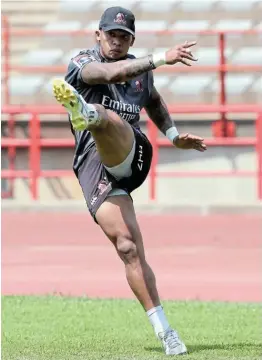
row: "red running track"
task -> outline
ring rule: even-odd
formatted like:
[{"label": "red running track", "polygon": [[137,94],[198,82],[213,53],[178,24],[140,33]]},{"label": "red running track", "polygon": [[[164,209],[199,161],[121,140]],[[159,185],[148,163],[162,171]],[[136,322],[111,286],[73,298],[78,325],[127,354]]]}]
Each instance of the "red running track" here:
[{"label": "red running track", "polygon": [[[162,299],[190,299],[257,302],[262,300],[261,283],[261,255],[262,219],[258,216],[231,215],[207,216],[179,216],[178,215],[142,215],[138,216],[144,238],[147,258],[156,274],[159,291]],[[65,295],[86,295],[92,297],[113,297],[130,298],[134,297],[126,282],[123,265],[117,256],[113,247],[87,213],[7,213],[2,213],[2,294],[44,294],[61,293]]]}]

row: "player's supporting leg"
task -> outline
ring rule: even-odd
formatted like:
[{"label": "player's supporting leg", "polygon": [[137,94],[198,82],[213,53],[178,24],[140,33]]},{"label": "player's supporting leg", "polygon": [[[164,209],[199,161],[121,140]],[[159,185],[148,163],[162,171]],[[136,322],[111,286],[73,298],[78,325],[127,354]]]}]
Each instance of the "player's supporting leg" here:
[{"label": "player's supporting leg", "polygon": [[87,104],[74,88],[65,81],[60,79],[58,80],[54,80],[53,87],[54,94],[58,102],[64,106],[68,111],[70,115],[72,125],[74,129],[79,131],[87,129],[91,132],[96,144],[97,149],[100,155],[101,160],[104,165],[109,167],[113,167],[122,163],[131,151],[134,141],[134,134],[132,128],[127,122],[122,120],[116,113],[110,110],[106,110],[101,104]]},{"label": "player's supporting leg", "polygon": [[96,216],[96,220],[106,235],[110,240],[116,249],[119,256],[122,260],[125,266],[127,280],[132,290],[144,308],[154,329],[156,335],[161,341],[167,355],[173,355],[184,354],[187,350],[184,344],[180,339],[176,331],[171,328],[166,318],[163,308],[160,303],[159,297],[156,285],[156,280],[154,274],[146,260],[145,255],[142,237],[136,218],[133,204],[129,196],[114,196],[106,199],[97,211]]}]

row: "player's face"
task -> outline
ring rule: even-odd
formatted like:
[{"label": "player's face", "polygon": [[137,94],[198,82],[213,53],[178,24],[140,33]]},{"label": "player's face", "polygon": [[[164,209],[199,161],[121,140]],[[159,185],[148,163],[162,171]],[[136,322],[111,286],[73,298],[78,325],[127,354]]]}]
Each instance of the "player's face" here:
[{"label": "player's face", "polygon": [[109,59],[116,60],[120,59],[126,56],[127,52],[128,54],[129,47],[133,45],[134,39],[132,35],[124,31],[118,30],[112,30],[107,32],[101,31],[99,32],[98,39],[100,42],[101,49],[102,53],[103,56]]}]

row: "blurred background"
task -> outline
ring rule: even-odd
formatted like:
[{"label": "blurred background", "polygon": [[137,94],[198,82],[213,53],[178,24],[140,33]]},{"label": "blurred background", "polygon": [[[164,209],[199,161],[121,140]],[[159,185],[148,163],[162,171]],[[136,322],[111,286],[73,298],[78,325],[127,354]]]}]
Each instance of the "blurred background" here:
[{"label": "blurred background", "polygon": [[[262,197],[262,104],[262,1],[243,1],[145,1],[123,0],[120,5],[132,10],[136,17],[136,41],[130,52],[139,57],[151,52],[166,49],[187,40],[197,40],[197,45],[194,51],[199,60],[192,68],[179,65],[172,67],[163,66],[155,71],[155,85],[164,98],[180,132],[192,132],[204,137],[209,150],[203,154],[190,151],[174,151],[142,112],[141,128],[148,134],[154,146],[154,159],[151,173],[144,185],[134,193],[137,206],[146,206],[150,203],[165,206],[255,206]],[[85,206],[80,187],[72,172],[73,142],[66,115],[52,97],[50,82],[54,77],[63,77],[70,59],[82,49],[94,46],[94,34],[101,14],[107,6],[119,5],[117,1],[41,0],[23,1],[2,0],[2,7],[2,160],[2,198],[22,203],[43,202],[50,204],[63,201]]]}]

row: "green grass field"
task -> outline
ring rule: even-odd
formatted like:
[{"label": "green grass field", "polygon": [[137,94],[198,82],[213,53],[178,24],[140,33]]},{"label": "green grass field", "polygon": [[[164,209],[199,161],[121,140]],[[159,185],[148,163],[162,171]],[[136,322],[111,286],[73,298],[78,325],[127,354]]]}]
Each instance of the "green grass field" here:
[{"label": "green grass field", "polygon": [[[136,301],[108,300],[92,300],[85,298],[44,297],[27,297],[3,296],[2,301],[2,360],[98,360],[102,359],[111,360],[139,360],[166,359],[143,310]],[[190,354],[183,357],[192,360],[206,359],[210,360],[223,359],[261,359],[262,350],[261,343],[262,338],[261,327],[261,307],[257,304],[241,304],[186,302],[164,302],[165,309],[171,324],[178,329],[188,347]]]}]

